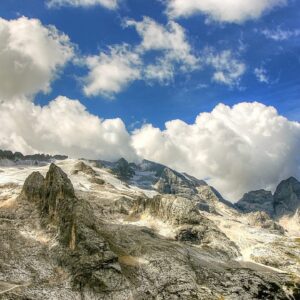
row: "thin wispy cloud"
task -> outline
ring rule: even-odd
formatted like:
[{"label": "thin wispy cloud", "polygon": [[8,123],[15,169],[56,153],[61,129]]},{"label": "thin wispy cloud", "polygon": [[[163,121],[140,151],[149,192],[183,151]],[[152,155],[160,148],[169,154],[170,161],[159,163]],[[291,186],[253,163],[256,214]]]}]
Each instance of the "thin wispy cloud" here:
[{"label": "thin wispy cloud", "polygon": [[274,29],[264,29],[260,31],[266,38],[276,41],[283,41],[298,37],[300,36],[300,29],[289,30],[285,30],[280,27],[278,27]]},{"label": "thin wispy cloud", "polygon": [[265,68],[261,67],[254,69],[254,73],[256,77],[259,82],[268,84],[270,81],[268,76],[267,71]]},{"label": "thin wispy cloud", "polygon": [[64,6],[83,7],[90,7],[99,5],[105,7],[105,8],[113,10],[118,8],[119,0],[48,0],[46,3],[49,8],[58,8]]},{"label": "thin wispy cloud", "polygon": [[167,13],[170,18],[188,17],[197,14],[204,14],[210,20],[222,22],[242,23],[248,20],[256,19],[276,7],[286,5],[288,0],[166,0],[167,6]]}]

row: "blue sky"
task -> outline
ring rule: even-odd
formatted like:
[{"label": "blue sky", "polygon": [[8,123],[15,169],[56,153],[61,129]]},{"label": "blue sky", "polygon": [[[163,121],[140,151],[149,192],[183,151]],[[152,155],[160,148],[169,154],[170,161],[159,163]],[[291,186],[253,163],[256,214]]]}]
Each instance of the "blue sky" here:
[{"label": "blue sky", "polygon": [[[163,129],[165,121],[179,118],[189,123],[193,123],[195,118],[201,111],[210,111],[220,102],[230,105],[244,101],[256,101],[276,107],[281,114],[293,120],[300,121],[300,104],[299,100],[300,88],[300,34],[295,34],[280,40],[275,40],[266,36],[265,31],[274,32],[278,31],[295,32],[299,30],[300,6],[299,1],[290,1],[286,6],[274,8],[257,19],[246,20],[240,24],[216,21],[206,22],[207,16],[200,13],[187,17],[178,18],[174,20],[185,30],[187,40],[196,56],[201,56],[204,47],[213,47],[216,52],[228,50],[235,54],[237,59],[245,65],[246,69],[239,79],[239,84],[232,86],[212,81],[212,69],[208,66],[185,73],[175,72],[173,79],[169,83],[160,84],[154,81],[136,80],[127,85],[111,99],[101,94],[89,97],[83,93],[80,78],[86,75],[88,70],[84,67],[69,63],[60,73],[59,78],[52,82],[52,90],[49,94],[38,93],[35,98],[36,103],[45,104],[60,94],[73,99],[79,99],[91,113],[99,115],[104,118],[121,117],[129,129],[146,121]],[[53,25],[62,32],[68,35],[72,43],[76,44],[76,51],[80,56],[97,55],[102,51],[108,51],[109,46],[125,43],[136,47],[142,40],[134,28],[121,26],[127,18],[141,22],[143,16],[148,16],[158,23],[166,26],[169,17],[165,14],[166,4],[160,1],[123,0],[117,10],[110,10],[100,5],[85,7],[60,6],[49,9],[43,0],[24,1],[18,0],[6,0],[1,2],[0,16],[8,20],[23,16],[40,19],[43,25]],[[268,82],[260,82],[255,75],[255,69],[264,69]]]},{"label": "blue sky", "polygon": [[144,158],[164,164],[202,179],[206,179],[228,199],[235,201],[246,191],[263,188],[273,190],[280,181],[290,176],[300,177],[300,104],[299,100],[300,90],[300,2],[294,0],[34,0],[2,0],[0,9],[0,148],[29,153],[65,154],[75,158],[103,159],[113,161],[123,157],[130,161],[137,162]]}]

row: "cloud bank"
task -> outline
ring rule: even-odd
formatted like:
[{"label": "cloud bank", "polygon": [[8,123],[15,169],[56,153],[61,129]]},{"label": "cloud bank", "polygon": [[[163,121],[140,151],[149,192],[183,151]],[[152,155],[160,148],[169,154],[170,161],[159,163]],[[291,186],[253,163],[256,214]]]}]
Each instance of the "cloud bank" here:
[{"label": "cloud bank", "polygon": [[188,124],[180,120],[174,120],[167,122],[164,131],[150,124],[146,124],[132,133],[128,132],[122,120],[117,118],[105,120],[89,113],[79,101],[60,96],[52,101],[47,105],[42,107],[29,101],[23,100],[12,102],[4,102],[0,104],[0,118],[1,122],[0,141],[0,149],[9,149],[26,153],[39,152],[54,154],[58,153],[76,157],[113,160],[123,157],[130,161],[136,161],[140,158],[144,158],[165,164],[180,171],[184,171],[199,178],[206,179],[230,200],[237,200],[243,193],[253,189],[266,188],[273,189],[279,181],[292,175],[299,176],[300,123],[292,122],[279,115],[275,109],[256,102],[252,103],[240,103],[231,108],[220,103],[211,113],[200,113],[193,124]]},{"label": "cloud bank", "polygon": [[209,178],[209,183],[217,188],[230,200],[237,200],[244,192],[265,187],[272,189],[279,181],[292,175],[300,175],[299,168],[300,124],[295,122],[291,122],[278,114],[275,109],[256,102],[252,103],[240,103],[231,108],[220,103],[211,113],[200,113],[193,124],[187,124],[180,120],[173,120],[166,123],[166,128],[161,130],[148,124],[135,131],[132,137],[134,147],[139,155],[147,159],[156,161],[172,167],[180,171],[184,171],[199,178]]},{"label": "cloud bank", "polygon": [[83,105],[77,100],[72,100],[65,97],[59,96],[47,105],[42,107],[26,100],[21,100],[13,102],[4,102],[0,104],[0,118],[1,122],[0,141],[0,148],[9,149],[26,153],[40,152],[47,153],[64,153],[72,157],[97,158],[102,158],[110,160],[115,160],[121,157],[125,157],[129,160],[135,161],[137,157],[134,150],[131,145],[131,138],[120,118],[103,120],[96,116],[89,113]]},{"label": "cloud bank", "polygon": [[73,57],[74,51],[69,39],[65,34],[61,33],[53,26],[43,26],[39,20],[35,19],[30,19],[22,17],[18,19],[9,21],[0,18],[0,99],[10,100],[18,97],[31,96],[41,91],[45,93],[49,91],[51,83],[57,76],[62,67]]},{"label": "cloud bank", "polygon": [[167,13],[171,18],[186,17],[199,13],[206,15],[208,19],[223,22],[241,23],[247,20],[259,18],[263,13],[267,12],[276,7],[287,4],[287,0],[164,0],[167,4]]}]

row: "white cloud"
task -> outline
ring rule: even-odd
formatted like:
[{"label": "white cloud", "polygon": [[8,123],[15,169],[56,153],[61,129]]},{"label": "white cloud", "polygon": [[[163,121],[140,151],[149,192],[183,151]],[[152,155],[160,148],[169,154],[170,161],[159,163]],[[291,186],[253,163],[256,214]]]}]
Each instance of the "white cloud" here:
[{"label": "white cloud", "polygon": [[172,63],[172,62],[164,58],[166,57],[160,57],[162,58],[158,58],[154,64],[150,64],[144,67],[144,78],[147,82],[151,84],[153,80],[154,81],[158,81],[161,84],[167,84],[171,81],[173,80],[176,70],[175,72],[175,67]]},{"label": "white cloud", "polygon": [[279,115],[273,107],[268,107],[262,104],[254,102],[255,103],[243,103],[230,107],[220,104],[210,113],[201,113],[197,118],[194,124],[189,125],[180,120],[174,120],[166,123],[166,127],[163,131],[148,124],[135,131],[133,135],[133,145],[139,155],[147,159],[156,161],[170,166],[180,171],[184,171],[200,178],[211,178],[209,183],[214,186],[230,200],[237,200],[246,191],[262,188],[274,188],[279,181],[292,175],[300,175],[299,168],[300,124],[295,122],[291,122]]},{"label": "white cloud", "polygon": [[232,50],[226,50],[219,52],[217,52],[209,48],[204,51],[202,60],[208,65],[214,68],[213,81],[230,86],[234,86],[238,85],[242,76],[246,70],[246,65],[233,55]]},{"label": "white cloud", "polygon": [[0,104],[0,118],[1,122],[0,141],[0,149],[8,149],[16,151],[21,151],[25,153],[39,152],[56,154],[57,153],[66,154],[73,157],[98,158],[113,160],[124,157],[132,161],[137,159],[134,149],[130,145],[130,136],[120,118],[103,120],[98,117],[87,112],[85,107],[78,100],[71,100],[65,97],[60,96],[45,106],[41,107],[29,101],[23,100],[12,102],[4,102]]},{"label": "white cloud", "polygon": [[266,69],[265,69],[262,67],[258,68],[256,68],[254,69],[254,73],[256,77],[259,82],[268,84],[269,83],[269,79]]},{"label": "white cloud", "polygon": [[251,19],[255,19],[259,18],[262,14],[269,11],[275,7],[287,4],[287,0],[165,0],[167,4],[167,12],[169,16],[174,18],[179,17],[186,17],[197,13],[201,13],[205,15],[210,19],[223,22],[228,22],[241,23],[247,20]]},{"label": "white cloud", "polygon": [[16,97],[29,96],[41,91],[48,92],[50,88],[51,82],[57,76],[59,71],[73,56],[73,47],[69,40],[68,36],[59,32],[54,26],[43,26],[39,20],[35,19],[29,19],[25,17],[20,17],[19,19],[8,21],[0,17],[0,99],[12,99]]},{"label": "white cloud", "polygon": [[[192,53],[192,48],[188,42],[183,28],[178,24],[174,22],[170,22],[165,26],[157,23],[148,17],[144,17],[143,21],[139,22],[128,20],[125,22],[125,26],[134,26],[142,38],[142,42],[135,47],[132,47],[126,44],[114,46],[110,48],[108,53],[102,52],[97,56],[89,56],[82,60],[89,70],[89,74],[84,78],[84,91],[87,96],[92,96],[101,95],[112,98],[118,93],[128,86],[128,84],[136,80],[143,80],[150,85],[153,81],[157,81],[161,84],[168,84],[178,72],[187,72],[192,71],[198,67],[198,60]],[[150,51],[155,52],[152,60],[148,61],[144,56]]]},{"label": "white cloud", "polygon": [[120,1],[118,0],[48,0],[47,4],[49,8],[50,7],[70,6],[79,7],[89,7],[93,6],[100,5],[108,9],[114,10],[115,8],[116,10]]},{"label": "white cloud", "polygon": [[[138,48],[141,53],[144,53],[150,51],[161,51],[164,53],[159,58],[154,67],[156,69],[160,66],[162,61],[166,62],[163,66],[163,73],[168,74],[166,77],[171,75],[170,68],[166,65],[168,64],[172,66],[178,64],[181,71],[193,70],[198,67],[198,59],[194,56],[192,47],[188,41],[184,28],[174,21],[170,21],[165,27],[148,17],[144,17],[141,22],[131,20],[127,20],[126,25],[129,26],[134,26],[141,37],[142,41]],[[159,71],[158,79],[162,78]],[[167,72],[164,70],[168,69]]]},{"label": "white cloud", "polygon": [[103,95],[109,97],[113,97],[115,93],[119,92],[131,82],[140,78],[141,74],[140,72],[141,62],[139,54],[129,48],[128,45],[118,45],[120,46],[111,47],[109,53],[102,52],[97,56],[90,56],[85,59],[85,63],[89,69],[89,73],[85,80],[84,91],[87,96]]},{"label": "white cloud", "polygon": [[281,180],[293,175],[300,176],[299,162],[300,130],[300,123],[290,121],[279,115],[275,109],[259,103],[240,103],[231,108],[222,104],[218,105],[211,113],[200,113],[193,124],[188,124],[180,120],[173,120],[166,123],[166,129],[162,130],[154,127],[150,124],[145,124],[130,135],[121,119],[117,118],[104,120],[87,112],[86,108],[78,101],[59,96],[47,105],[42,107],[29,101],[23,100],[11,102],[1,102],[0,107],[1,130],[0,135],[0,149],[9,149],[26,153],[39,152],[54,154],[58,153],[76,157],[113,160],[124,157],[130,161],[137,161],[140,157],[162,163],[180,171],[184,171],[199,178],[210,178],[209,183],[214,186],[230,200],[237,200],[243,193],[253,189],[266,188],[274,189],[275,185]]},{"label": "white cloud", "polygon": [[279,27],[276,27],[278,28],[272,30],[268,29],[265,29],[260,32],[267,38],[276,41],[281,41],[286,40],[300,36],[300,29],[290,30],[285,30]]}]

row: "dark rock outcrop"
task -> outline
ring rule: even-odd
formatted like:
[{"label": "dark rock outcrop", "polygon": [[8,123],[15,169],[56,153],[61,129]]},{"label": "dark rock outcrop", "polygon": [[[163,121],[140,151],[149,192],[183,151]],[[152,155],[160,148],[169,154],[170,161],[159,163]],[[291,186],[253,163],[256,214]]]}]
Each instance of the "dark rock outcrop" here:
[{"label": "dark rock outcrop", "polygon": [[134,164],[129,163],[123,158],[121,158],[115,163],[113,169],[112,167],[112,172],[120,179],[126,181],[127,181],[133,177],[135,173],[134,168],[133,169]]},{"label": "dark rock outcrop", "polygon": [[37,164],[40,162],[50,162],[54,160],[63,160],[68,158],[68,156],[62,155],[58,155],[40,154],[24,155],[20,152],[14,152],[7,150],[1,150],[0,148],[0,160],[7,160],[20,164],[24,163],[33,162]]},{"label": "dark rock outcrop", "polygon": [[164,168],[164,169],[160,175],[160,177],[156,184],[157,191],[160,193],[165,194],[172,194],[189,196],[190,195],[195,195],[197,192],[196,188],[197,186],[198,180],[197,182],[193,181],[192,180],[187,178],[181,174],[168,168]]},{"label": "dark rock outcrop", "polygon": [[273,216],[274,212],[273,205],[273,196],[271,192],[262,189],[260,190],[252,191],[244,194],[243,196],[235,205],[236,208],[245,213],[255,212],[259,211],[266,212],[269,216]]},{"label": "dark rock outcrop", "polygon": [[275,215],[276,217],[280,217],[284,215],[293,215],[297,210],[300,206],[300,183],[296,178],[292,177],[291,177],[286,180],[283,181],[278,185],[274,194],[274,203],[273,201]]}]

